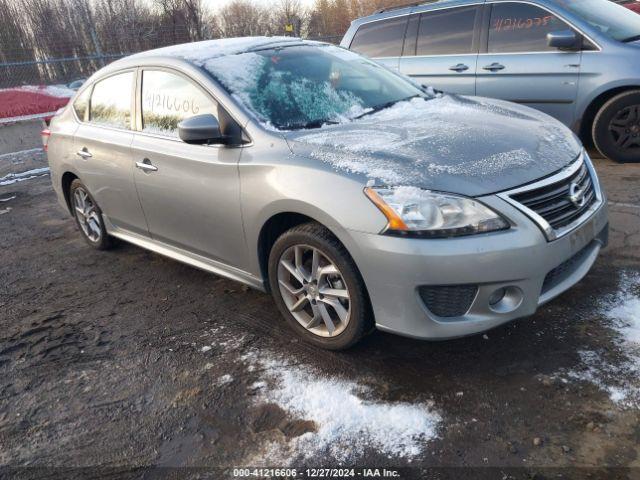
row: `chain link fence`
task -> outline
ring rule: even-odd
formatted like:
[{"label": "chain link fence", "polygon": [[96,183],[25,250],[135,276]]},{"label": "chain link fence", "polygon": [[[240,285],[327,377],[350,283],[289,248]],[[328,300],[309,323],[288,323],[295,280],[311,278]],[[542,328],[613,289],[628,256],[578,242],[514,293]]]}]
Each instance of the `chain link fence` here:
[{"label": "chain link fence", "polygon": [[[120,58],[145,50],[176,44],[188,42],[190,38],[185,30],[173,28],[170,32],[158,32],[146,38],[141,42],[139,38],[129,44],[132,48],[123,48],[128,42],[119,42],[120,45],[101,45],[95,40],[92,45],[83,45],[81,50],[91,52],[84,55],[71,55],[58,58],[44,58],[40,60],[17,60],[0,63],[0,88],[9,88],[25,86],[54,85],[66,85],[77,80],[82,80],[87,78],[100,68]],[[308,39],[337,44],[341,41],[340,35],[339,36],[315,37]],[[72,52],[81,49],[76,45],[69,45],[64,50]],[[14,55],[4,55],[10,58],[19,58],[23,52],[14,52]]]}]

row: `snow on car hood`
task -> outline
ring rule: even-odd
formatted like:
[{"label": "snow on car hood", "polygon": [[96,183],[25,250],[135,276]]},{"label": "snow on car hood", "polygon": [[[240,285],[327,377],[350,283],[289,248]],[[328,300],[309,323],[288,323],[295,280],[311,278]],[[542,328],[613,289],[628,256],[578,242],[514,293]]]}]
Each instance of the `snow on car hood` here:
[{"label": "snow on car hood", "polygon": [[497,192],[521,185],[551,174],[566,166],[578,157],[582,147],[570,130],[552,118],[536,110],[502,101],[482,98],[445,95],[438,98],[427,100],[419,98],[399,103],[392,107],[347,123],[325,126],[321,129],[288,132],[284,134],[294,153],[328,163],[337,170],[361,175],[364,180],[374,180],[387,186],[411,186],[472,196],[478,196]]}]

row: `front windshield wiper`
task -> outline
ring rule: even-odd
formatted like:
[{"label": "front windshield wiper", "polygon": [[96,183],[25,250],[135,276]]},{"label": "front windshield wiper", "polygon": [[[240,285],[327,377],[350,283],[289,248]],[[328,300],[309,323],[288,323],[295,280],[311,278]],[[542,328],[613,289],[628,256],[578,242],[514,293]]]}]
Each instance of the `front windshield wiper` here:
[{"label": "front windshield wiper", "polygon": [[389,108],[398,103],[411,100],[420,97],[424,98],[423,94],[416,94],[411,96],[401,99],[388,102],[374,107],[362,114],[353,118],[353,120],[356,120],[383,110]]},{"label": "front windshield wiper", "polygon": [[629,37],[622,40],[620,41],[623,43],[628,43],[640,40],[640,35],[636,35]]},{"label": "front windshield wiper", "polygon": [[292,130],[309,129],[320,128],[325,125],[335,125],[341,123],[333,120],[314,120],[306,123],[292,125],[288,126],[288,129]]}]

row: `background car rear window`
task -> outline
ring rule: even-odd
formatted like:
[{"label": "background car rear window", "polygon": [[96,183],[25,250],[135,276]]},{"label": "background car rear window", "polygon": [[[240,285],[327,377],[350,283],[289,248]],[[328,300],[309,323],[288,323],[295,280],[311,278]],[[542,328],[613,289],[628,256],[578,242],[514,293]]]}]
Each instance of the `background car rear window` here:
[{"label": "background car rear window", "polygon": [[480,10],[476,7],[459,8],[433,11],[421,14],[417,43],[416,55],[441,55],[473,53],[473,41],[476,16]]},{"label": "background car rear window", "polygon": [[143,72],[142,89],[142,109],[143,131],[153,133],[175,137],[178,136],[177,125],[184,119],[198,115],[210,113],[217,117],[217,104],[198,87],[183,76],[164,71],[148,70]]},{"label": "background car rear window", "polygon": [[351,44],[350,49],[368,57],[395,57],[401,55],[404,38],[407,22],[407,16],[403,16],[387,20],[378,21],[363,25],[357,31]]},{"label": "background car rear window", "polygon": [[489,34],[488,51],[494,53],[534,52],[557,51],[557,49],[548,46],[547,33],[571,29],[571,27],[548,11],[532,5],[517,3],[493,4],[492,10]]},{"label": "background car rear window", "polygon": [[97,124],[119,128],[131,129],[131,105],[133,81],[134,76],[133,72],[126,72],[120,74],[114,75],[96,83],[94,87],[91,99],[90,114],[90,121]]}]

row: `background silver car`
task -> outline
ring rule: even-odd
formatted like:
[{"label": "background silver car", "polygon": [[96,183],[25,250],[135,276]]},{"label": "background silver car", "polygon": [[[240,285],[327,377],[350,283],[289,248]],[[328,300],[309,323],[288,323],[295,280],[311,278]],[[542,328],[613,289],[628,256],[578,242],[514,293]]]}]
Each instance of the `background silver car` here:
[{"label": "background silver car", "polygon": [[271,293],[292,328],[314,344],[333,349],[349,347],[373,328],[424,339],[450,338],[476,333],[529,314],[580,280],[592,265],[607,238],[607,204],[590,161],[573,134],[554,119],[535,110],[495,100],[432,95],[376,63],[338,47],[286,38],[253,38],[203,42],[146,52],[116,62],[90,77],[67,108],[52,120],[47,147],[53,185],[62,204],[71,212],[87,242],[100,250],[111,246],[114,237]]},{"label": "background silver car", "polygon": [[388,10],[354,21],[340,45],[368,56],[422,83],[447,92],[498,98],[526,105],[550,114],[568,126],[587,143],[593,141],[603,155],[620,162],[640,161],[640,15],[607,0],[440,0],[416,6]]}]

